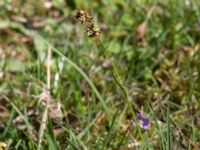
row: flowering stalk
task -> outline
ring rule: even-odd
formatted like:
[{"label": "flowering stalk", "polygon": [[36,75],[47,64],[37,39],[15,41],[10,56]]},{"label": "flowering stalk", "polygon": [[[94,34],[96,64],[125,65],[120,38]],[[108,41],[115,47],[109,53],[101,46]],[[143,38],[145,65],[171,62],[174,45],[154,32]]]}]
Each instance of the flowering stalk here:
[{"label": "flowering stalk", "polygon": [[[139,134],[140,137],[143,143],[144,143],[144,140],[140,126],[140,122],[139,122],[135,113],[133,110],[132,105],[130,101],[129,95],[126,88],[123,84],[122,81],[121,76],[120,76],[118,71],[110,56],[111,56],[111,55],[108,50],[107,50],[103,44],[100,40],[99,38],[98,40],[100,45],[103,49],[104,54],[110,62],[112,67],[113,76],[118,85],[122,91],[124,95],[126,103],[127,103],[129,108],[131,111],[132,116],[137,128],[138,128]],[[138,110],[137,105],[138,104],[133,103],[134,109]]]},{"label": "flowering stalk", "polygon": [[[96,38],[97,42],[98,45],[103,48],[103,52],[106,58],[109,59],[110,62],[112,67],[112,72],[115,80],[122,91],[124,95],[124,96],[129,108],[130,108],[132,116],[137,128],[138,128],[140,138],[144,144],[144,140],[141,129],[140,128],[140,124],[136,116],[136,115],[133,110],[132,105],[130,101],[129,95],[125,86],[123,85],[121,77],[118,72],[117,68],[113,62],[111,58],[111,54],[110,53],[105,47],[103,43],[100,39],[99,36],[100,32],[98,27],[94,25],[94,23],[92,19],[93,17],[85,11],[81,10],[76,14],[75,18],[76,17],[83,25],[83,22],[86,26],[86,30],[89,37]],[[136,103],[133,103],[134,109],[137,110],[138,110]]]}]

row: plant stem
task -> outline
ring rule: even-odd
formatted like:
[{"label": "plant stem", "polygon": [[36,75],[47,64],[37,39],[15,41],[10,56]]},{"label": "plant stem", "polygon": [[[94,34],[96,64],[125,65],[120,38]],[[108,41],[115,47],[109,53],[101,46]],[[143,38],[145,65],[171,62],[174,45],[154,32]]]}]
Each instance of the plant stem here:
[{"label": "plant stem", "polygon": [[51,73],[51,48],[49,45],[48,50],[48,55],[47,70],[47,88],[45,90],[47,96],[46,101],[45,109],[43,113],[42,120],[40,128],[39,136],[38,149],[39,150],[41,149],[42,140],[43,138],[44,132],[46,128],[48,119],[48,113],[50,101],[50,91],[51,83],[50,85]]},{"label": "plant stem", "polygon": [[[99,47],[100,45],[103,49],[104,54],[107,59],[109,59],[110,63],[111,63],[113,76],[116,82],[120,88],[123,92],[123,94],[125,98],[126,103],[127,103],[132,115],[133,119],[136,123],[137,128],[139,132],[139,135],[141,139],[143,144],[145,143],[144,140],[144,136],[143,138],[142,132],[140,128],[140,126],[135,113],[133,110],[132,105],[130,101],[129,95],[125,86],[123,85],[121,76],[120,76],[118,71],[117,68],[113,62],[111,58],[111,56],[110,52],[106,49],[104,45],[100,39],[96,39],[98,40]],[[134,109],[137,110],[138,110],[138,108],[137,104],[133,102]]]}]

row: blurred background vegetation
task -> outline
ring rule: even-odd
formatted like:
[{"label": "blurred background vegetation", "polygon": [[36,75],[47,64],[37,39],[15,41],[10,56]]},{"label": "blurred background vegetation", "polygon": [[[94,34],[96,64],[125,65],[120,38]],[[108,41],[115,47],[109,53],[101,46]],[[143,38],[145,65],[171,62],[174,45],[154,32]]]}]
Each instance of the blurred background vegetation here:
[{"label": "blurred background vegetation", "polygon": [[[200,149],[200,113],[199,109],[200,71],[200,0],[194,0],[65,0],[54,0],[50,1],[40,0],[0,0],[0,141],[6,142],[8,149],[37,149],[38,132],[44,107],[42,94],[46,83],[46,68],[48,43],[61,53],[61,56],[53,50],[51,78],[51,91],[52,101],[48,126],[45,133],[43,149],[65,149],[146,149]],[[142,143],[131,123],[131,115],[126,103],[123,98],[123,94],[113,78],[111,64],[102,54],[102,48],[97,45],[94,39],[88,38],[84,28],[74,17],[77,11],[82,9],[87,11],[93,16],[95,24],[99,26],[101,30],[100,38],[112,55],[112,59],[118,69],[132,101],[138,104],[138,109],[151,120],[151,128],[143,134],[146,143]],[[102,97],[112,117],[110,119],[105,113],[99,98],[98,93]],[[69,59],[88,75],[88,80],[71,64],[65,58]],[[97,90],[93,89],[88,81],[94,84]]]}]

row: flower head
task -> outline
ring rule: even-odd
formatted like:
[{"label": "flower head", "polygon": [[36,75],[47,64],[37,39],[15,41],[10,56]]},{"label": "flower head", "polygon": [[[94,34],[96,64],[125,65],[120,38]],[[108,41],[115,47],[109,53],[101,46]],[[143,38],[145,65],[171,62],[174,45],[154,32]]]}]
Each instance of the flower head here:
[{"label": "flower head", "polygon": [[83,10],[80,10],[80,12],[79,10],[75,16],[81,23],[92,23],[92,18],[93,18],[90,14]]},{"label": "flower head", "polygon": [[95,37],[99,36],[99,34],[100,32],[98,27],[94,25],[93,18],[90,14],[83,10],[80,10],[80,12],[79,10],[75,16],[80,22],[85,24],[86,26],[86,31],[89,37]]},{"label": "flower head", "polygon": [[92,24],[88,26],[87,27],[87,33],[89,37],[95,37],[99,35],[99,28],[93,24]]},{"label": "flower head", "polygon": [[[149,129],[151,125],[150,124],[150,120],[142,115],[137,113],[136,115],[137,119],[137,120],[139,123],[141,129],[145,131]],[[136,127],[136,123],[133,121],[132,120],[132,124],[135,128]]]}]

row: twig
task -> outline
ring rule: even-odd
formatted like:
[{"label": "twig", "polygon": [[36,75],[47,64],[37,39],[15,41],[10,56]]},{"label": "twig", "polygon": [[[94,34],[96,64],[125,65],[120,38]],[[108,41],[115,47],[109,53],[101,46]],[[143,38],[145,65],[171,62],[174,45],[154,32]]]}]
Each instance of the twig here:
[{"label": "twig", "polygon": [[47,70],[47,87],[45,91],[47,96],[46,100],[46,104],[45,109],[43,113],[42,120],[40,128],[39,137],[38,150],[42,149],[41,148],[41,145],[45,129],[46,129],[48,118],[48,113],[51,96],[50,98],[50,90],[51,84],[50,86],[51,70],[51,48],[49,45],[48,50],[48,55]]}]

